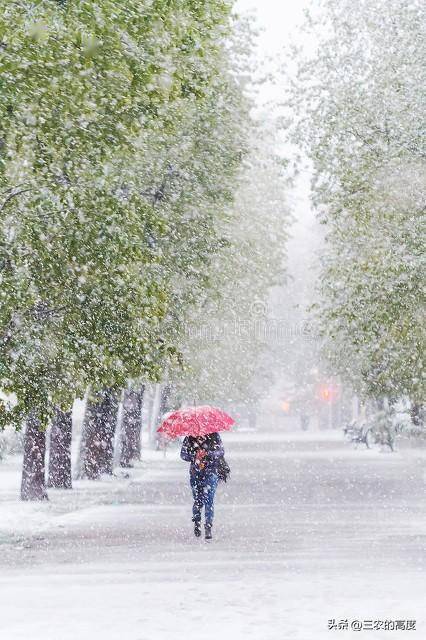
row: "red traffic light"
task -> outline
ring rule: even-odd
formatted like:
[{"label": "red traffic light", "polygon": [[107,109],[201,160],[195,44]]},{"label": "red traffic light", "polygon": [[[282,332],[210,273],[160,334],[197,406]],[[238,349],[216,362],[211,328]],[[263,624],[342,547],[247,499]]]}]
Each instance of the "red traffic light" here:
[{"label": "red traffic light", "polygon": [[319,399],[325,402],[331,402],[333,401],[338,397],[339,389],[337,385],[327,384],[321,384],[318,389],[318,393]]},{"label": "red traffic light", "polygon": [[327,387],[325,387],[321,389],[321,396],[323,400],[328,401],[331,397],[331,390]]}]

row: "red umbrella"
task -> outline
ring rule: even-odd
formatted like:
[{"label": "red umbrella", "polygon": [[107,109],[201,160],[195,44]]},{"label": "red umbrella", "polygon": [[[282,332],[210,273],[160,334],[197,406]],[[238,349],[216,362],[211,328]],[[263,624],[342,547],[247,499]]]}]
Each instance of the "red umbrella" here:
[{"label": "red umbrella", "polygon": [[188,407],[180,409],[168,415],[157,431],[164,434],[171,438],[179,436],[199,436],[221,431],[230,430],[235,421],[230,416],[220,409],[206,405],[207,406]]}]

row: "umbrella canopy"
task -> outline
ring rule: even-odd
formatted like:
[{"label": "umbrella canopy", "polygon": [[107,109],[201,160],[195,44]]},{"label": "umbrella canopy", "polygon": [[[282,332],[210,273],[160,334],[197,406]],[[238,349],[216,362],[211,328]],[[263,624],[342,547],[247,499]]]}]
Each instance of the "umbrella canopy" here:
[{"label": "umbrella canopy", "polygon": [[180,436],[199,436],[221,431],[230,430],[235,421],[230,416],[220,409],[206,405],[207,406],[188,407],[180,409],[169,414],[158,429],[158,432],[165,434],[170,438],[174,438]]}]

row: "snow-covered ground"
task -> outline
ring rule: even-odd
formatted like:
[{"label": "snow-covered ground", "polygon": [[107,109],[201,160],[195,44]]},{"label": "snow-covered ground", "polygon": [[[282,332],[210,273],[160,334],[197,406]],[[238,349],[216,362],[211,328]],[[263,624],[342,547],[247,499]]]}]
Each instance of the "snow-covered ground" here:
[{"label": "snow-covered ground", "polygon": [[[169,450],[166,460],[162,453],[145,451],[142,464],[129,475],[97,482],[76,482],[73,492],[51,490],[49,504],[23,504],[16,500],[19,484],[19,457],[13,456],[0,463],[0,640],[179,640],[188,639],[319,640],[336,637],[351,638],[366,636],[378,640],[426,637],[425,578],[426,509],[425,504],[425,449],[404,448],[394,454],[369,451],[343,443],[340,434],[332,432],[283,434],[278,433],[226,433],[224,440],[233,475],[228,485],[218,486],[214,540],[210,543],[192,537],[187,465],[178,459],[178,450]],[[374,631],[328,630],[329,619],[352,620],[416,620],[416,631]]]}]

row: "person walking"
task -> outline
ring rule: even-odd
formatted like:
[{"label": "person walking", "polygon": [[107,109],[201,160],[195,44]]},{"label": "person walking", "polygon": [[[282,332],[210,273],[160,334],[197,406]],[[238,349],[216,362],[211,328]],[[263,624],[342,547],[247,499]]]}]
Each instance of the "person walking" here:
[{"label": "person walking", "polygon": [[224,456],[224,448],[219,433],[215,432],[205,435],[184,437],[180,455],[182,460],[190,462],[190,484],[194,501],[192,510],[194,526],[194,533],[196,537],[201,537],[201,522],[203,505],[205,510],[205,540],[212,540],[212,530],[214,514],[214,498],[219,479],[219,465]]},{"label": "person walking", "polygon": [[204,505],[205,511],[205,536],[208,541],[212,538],[212,530],[214,511],[214,499],[217,486],[219,480],[226,482],[231,470],[224,457],[224,448],[218,432],[229,431],[235,423],[234,419],[221,409],[208,405],[197,406],[183,407],[167,415],[157,431],[165,435],[170,439],[184,436],[181,452],[181,459],[190,462],[190,484],[194,498],[193,511],[194,533],[198,538],[201,534],[201,513]]}]

